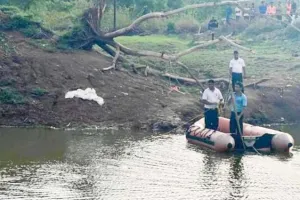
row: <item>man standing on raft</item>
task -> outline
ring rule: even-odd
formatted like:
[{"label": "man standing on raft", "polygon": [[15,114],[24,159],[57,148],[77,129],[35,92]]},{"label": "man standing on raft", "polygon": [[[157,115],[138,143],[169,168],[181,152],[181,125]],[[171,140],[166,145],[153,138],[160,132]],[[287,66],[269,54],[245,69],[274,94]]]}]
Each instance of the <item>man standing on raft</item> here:
[{"label": "man standing on raft", "polygon": [[204,92],[202,96],[201,103],[202,101],[205,105],[204,104],[205,111],[204,116],[205,114],[205,128],[215,130],[217,130],[219,125],[219,121],[218,104],[221,103],[222,105],[223,101],[223,97],[219,89],[215,87],[214,82],[214,80],[209,80],[208,83],[208,87]]},{"label": "man standing on raft", "polygon": [[235,85],[235,92],[229,97],[228,104],[231,105],[230,127],[230,132],[236,143],[235,147],[237,148],[235,149],[243,149],[243,143],[242,139],[243,131],[243,127],[244,109],[246,108],[247,104],[247,99],[246,95],[242,93],[242,89],[243,87],[242,83],[238,82]]},{"label": "man standing on raft", "polygon": [[[239,58],[239,54],[238,51],[234,51],[234,58],[230,61],[229,68],[229,72],[232,79],[232,88],[234,92],[235,90],[235,86],[236,82],[244,83],[243,82],[243,77],[245,77],[246,76],[245,63],[243,59],[241,58]],[[244,93],[244,88],[242,88],[242,92]]]}]

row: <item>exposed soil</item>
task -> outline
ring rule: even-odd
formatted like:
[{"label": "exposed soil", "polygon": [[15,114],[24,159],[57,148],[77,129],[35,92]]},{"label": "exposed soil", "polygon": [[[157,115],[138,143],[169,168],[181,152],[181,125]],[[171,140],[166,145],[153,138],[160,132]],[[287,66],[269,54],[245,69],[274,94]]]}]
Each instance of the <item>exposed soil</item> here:
[{"label": "exposed soil", "polygon": [[[14,48],[16,52],[7,54],[0,47],[0,83],[10,83],[1,87],[1,91],[8,86],[14,88],[24,97],[25,102],[21,104],[0,103],[0,125],[17,126],[31,126],[40,125],[60,127],[72,127],[96,125],[101,126],[119,126],[127,128],[147,128],[169,129],[189,120],[202,112],[202,107],[196,98],[189,95],[184,95],[177,93],[167,94],[169,89],[166,83],[155,77],[145,77],[124,71],[114,71],[102,73],[101,69],[111,65],[111,60],[94,52],[79,51],[73,52],[48,52],[29,44],[28,40],[18,33],[5,33],[8,41]],[[282,90],[271,83],[255,90],[248,88],[246,93],[249,99],[249,107],[246,114],[248,121],[253,123],[278,122],[282,117],[289,121],[294,121],[299,118],[300,108],[300,87],[295,85],[284,89],[282,99]],[[83,89],[94,87],[98,95],[104,98],[105,104],[100,107],[96,102],[77,99],[65,99],[65,93],[70,90]],[[46,94],[41,95],[31,94],[37,88],[45,90]]]}]

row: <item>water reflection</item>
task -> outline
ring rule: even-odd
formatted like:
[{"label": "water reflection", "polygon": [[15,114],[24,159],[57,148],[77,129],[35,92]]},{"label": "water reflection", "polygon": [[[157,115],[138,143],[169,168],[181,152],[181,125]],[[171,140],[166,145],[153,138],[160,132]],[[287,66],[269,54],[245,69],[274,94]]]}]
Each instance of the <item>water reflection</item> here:
[{"label": "water reflection", "polygon": [[85,131],[70,131],[66,132],[28,129],[16,130],[9,129],[1,132],[0,141],[0,159],[2,163],[0,167],[0,199],[119,199],[191,199],[238,200],[245,199],[249,200],[266,199],[296,199],[300,194],[300,152],[296,150],[291,158],[281,155],[271,155],[263,156],[252,154],[242,155],[229,153],[221,154],[206,150],[187,143],[183,135],[148,135],[141,133]]},{"label": "water reflection", "polygon": [[245,176],[244,170],[244,166],[242,161],[243,159],[243,155],[237,155],[233,157],[232,157],[230,161],[230,165],[229,180],[231,186],[230,193],[230,199],[237,200],[245,198],[245,192],[247,188],[246,186],[246,182],[247,178]]},{"label": "water reflection", "polygon": [[63,155],[65,151],[67,138],[66,135],[61,132],[52,131],[52,134],[48,134],[48,132],[42,129],[24,129],[21,134],[19,129],[10,128],[12,129],[2,129],[0,135],[0,164],[2,167],[9,164],[14,164],[12,165],[21,164],[29,164],[35,161],[52,161],[50,160],[60,161],[63,159]]}]

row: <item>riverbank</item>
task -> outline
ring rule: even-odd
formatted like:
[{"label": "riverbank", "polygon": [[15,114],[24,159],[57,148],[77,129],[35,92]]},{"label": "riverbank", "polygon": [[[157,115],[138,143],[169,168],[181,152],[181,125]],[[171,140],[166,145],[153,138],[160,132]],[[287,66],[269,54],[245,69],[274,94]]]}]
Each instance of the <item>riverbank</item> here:
[{"label": "riverbank", "polygon": [[[156,128],[160,130],[167,130],[193,118],[202,113],[202,106],[198,101],[199,88],[195,87],[182,86],[181,90],[187,94],[174,93],[168,94],[170,82],[156,77],[145,77],[133,73],[129,70],[102,72],[101,69],[111,65],[111,59],[94,52],[81,51],[65,52],[44,47],[50,43],[36,43],[16,32],[7,32],[2,35],[0,67],[1,71],[0,83],[1,89],[0,98],[1,102],[0,107],[1,116],[0,125],[15,126],[34,126],[38,125],[60,127],[83,127],[95,125],[101,127],[114,127],[152,130]],[[249,88],[245,91],[249,98],[249,108],[246,114],[247,122],[258,123],[279,122],[283,117],[288,123],[299,119],[300,105],[299,98],[300,92],[298,81],[300,70],[297,64],[300,58],[292,56],[286,49],[279,57],[274,54],[274,48],[269,51],[262,48],[258,51],[266,51],[262,56],[259,52],[255,55],[242,54],[249,65],[248,76],[252,77],[246,80],[247,84],[265,76],[272,79],[256,89]],[[184,59],[193,71],[198,71],[198,78],[211,78],[226,77],[227,65],[231,56],[232,49],[226,49],[222,46],[222,51],[216,47],[193,54]],[[72,90],[89,88],[95,88],[97,94],[104,99],[105,103],[102,107],[95,102],[78,99],[65,99],[65,93]],[[180,50],[174,40],[166,41],[164,37],[153,46],[149,37],[141,37],[135,43],[131,40],[122,37],[122,41],[128,41],[137,47],[145,46],[146,42],[153,48],[158,48],[165,44],[173,46],[172,50]],[[188,46],[187,40],[176,39],[183,49]],[[180,68],[174,68],[172,72],[180,72]],[[160,63],[159,67],[163,68],[164,64]],[[224,92],[228,91],[225,87]]]}]

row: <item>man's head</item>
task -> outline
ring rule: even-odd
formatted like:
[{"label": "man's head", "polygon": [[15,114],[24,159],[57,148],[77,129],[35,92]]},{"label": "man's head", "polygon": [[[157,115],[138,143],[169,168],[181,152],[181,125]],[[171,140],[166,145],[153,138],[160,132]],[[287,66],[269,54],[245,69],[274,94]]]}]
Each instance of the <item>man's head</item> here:
[{"label": "man's head", "polygon": [[272,2],[270,2],[270,5],[273,6],[275,4]]},{"label": "man's head", "polygon": [[236,61],[239,57],[239,55],[238,51],[234,51],[234,58]]},{"label": "man's head", "polygon": [[235,85],[235,91],[237,92],[241,92],[243,87],[243,84],[239,82],[238,81]]},{"label": "man's head", "polygon": [[215,84],[214,80],[209,80],[208,83],[208,87],[210,90],[214,90],[215,88]]},{"label": "man's head", "polygon": [[261,1],[261,4],[264,5],[266,3],[263,1]]}]

